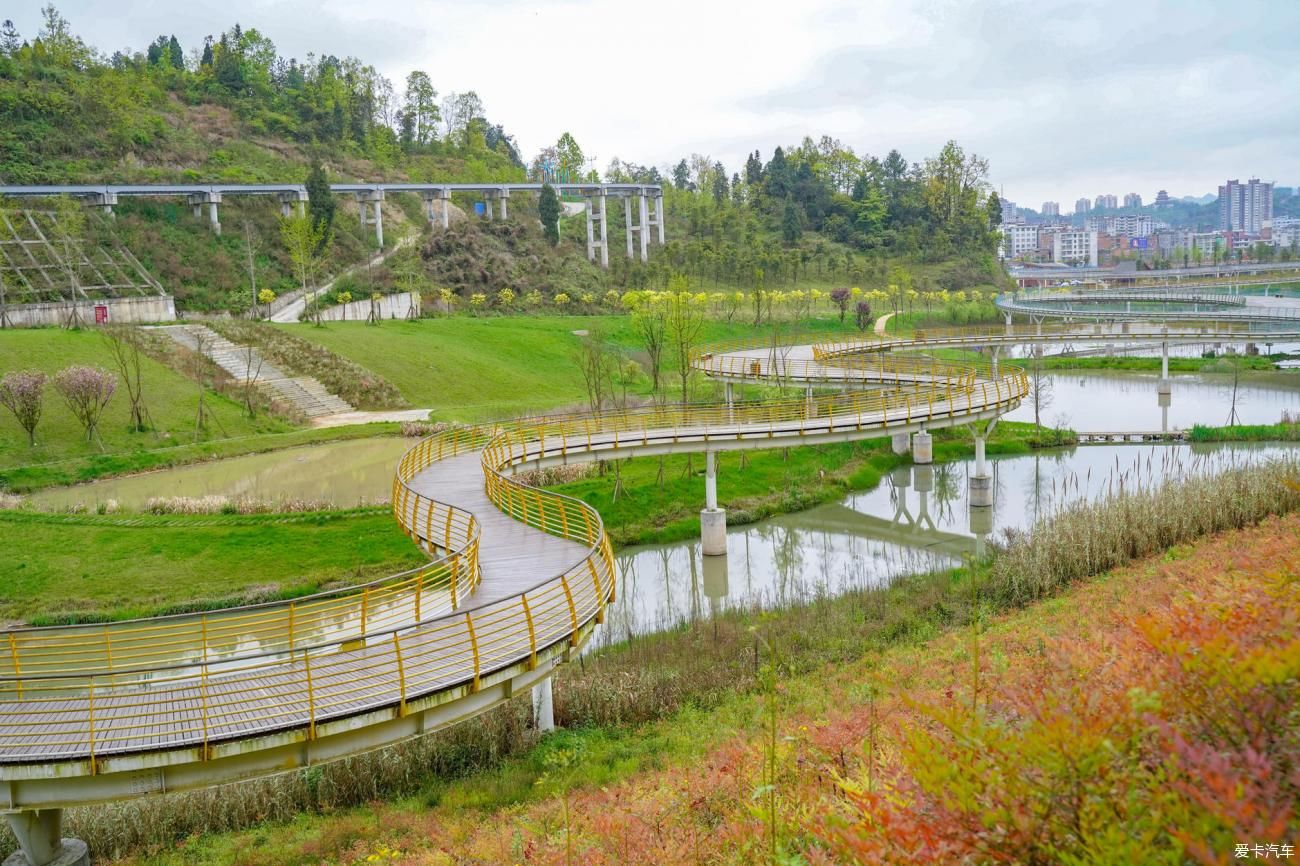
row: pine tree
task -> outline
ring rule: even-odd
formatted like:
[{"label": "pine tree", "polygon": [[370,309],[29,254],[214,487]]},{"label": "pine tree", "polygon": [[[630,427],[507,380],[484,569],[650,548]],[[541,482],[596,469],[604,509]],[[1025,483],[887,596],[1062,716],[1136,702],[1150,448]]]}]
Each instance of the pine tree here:
[{"label": "pine tree", "polygon": [[690,188],[691,184],[689,179],[690,171],[689,166],[686,159],[682,159],[673,169],[673,181],[676,188],[680,190],[686,190]]},{"label": "pine tree", "polygon": [[6,19],[0,27],[0,53],[12,56],[17,52],[21,45],[21,41],[20,36],[12,20]]},{"label": "pine tree", "polygon": [[173,68],[177,70],[184,70],[185,64],[183,49],[176,37],[172,35],[169,40],[168,45],[168,49],[170,53],[170,61]]},{"label": "pine tree", "polygon": [[329,180],[321,163],[315,163],[309,172],[306,181],[306,187],[308,195],[308,207],[312,222],[313,231],[319,234],[319,248],[324,248],[332,238],[332,229],[337,203],[330,189]]},{"label": "pine tree", "polygon": [[205,37],[203,50],[200,62],[201,67],[210,67],[214,64],[213,39],[210,35]]},{"label": "pine tree", "polygon": [[802,238],[803,224],[799,208],[793,200],[787,200],[782,221],[782,231],[784,240],[788,244],[795,244]]},{"label": "pine tree", "polygon": [[558,219],[562,208],[554,188],[547,182],[541,189],[538,205],[539,214],[545,236],[553,247],[559,244],[559,232]]},{"label": "pine tree", "polygon": [[991,230],[997,230],[1002,222],[1002,210],[1000,196],[996,193],[990,193],[986,204],[989,226]]},{"label": "pine tree", "polygon": [[714,168],[714,178],[712,186],[712,194],[716,204],[721,205],[726,202],[729,190],[728,181],[724,165],[720,162],[716,162]]}]

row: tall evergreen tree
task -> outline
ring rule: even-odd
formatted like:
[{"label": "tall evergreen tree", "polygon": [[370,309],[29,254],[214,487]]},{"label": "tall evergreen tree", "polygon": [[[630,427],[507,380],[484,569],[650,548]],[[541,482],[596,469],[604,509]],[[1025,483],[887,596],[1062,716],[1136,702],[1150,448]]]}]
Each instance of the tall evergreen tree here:
[{"label": "tall evergreen tree", "polygon": [[6,19],[0,27],[0,52],[11,56],[17,52],[21,45],[21,41],[20,36],[12,20]]},{"label": "tall evergreen tree", "polygon": [[712,194],[716,204],[720,205],[726,202],[729,190],[728,179],[723,165],[720,161],[715,163],[714,168],[714,177],[712,187]]},{"label": "tall evergreen tree", "polygon": [[555,190],[549,183],[544,183],[540,192],[538,205],[539,215],[545,236],[553,247],[559,244],[559,232],[558,221],[561,210],[560,202]]},{"label": "tall evergreen tree", "polygon": [[795,244],[801,239],[803,231],[802,215],[798,206],[793,200],[787,200],[784,211],[782,223],[783,238],[787,244]]},{"label": "tall evergreen tree", "polygon": [[987,215],[989,228],[996,231],[1002,223],[1002,210],[1000,197],[995,191],[988,196],[986,204]]},{"label": "tall evergreen tree", "polygon": [[337,207],[337,203],[330,188],[329,179],[322,165],[318,161],[311,168],[306,179],[306,187],[308,195],[308,207],[314,233],[318,233],[319,238],[318,251],[326,246],[332,238],[332,227]]},{"label": "tall evergreen tree", "polygon": [[673,169],[673,182],[675,187],[680,190],[687,190],[691,188],[690,175],[690,168],[686,159],[682,159]]},{"label": "tall evergreen tree", "polygon": [[171,66],[177,70],[183,70],[185,67],[185,62],[183,50],[179,42],[173,34],[168,41],[168,49],[170,53],[170,58]]}]

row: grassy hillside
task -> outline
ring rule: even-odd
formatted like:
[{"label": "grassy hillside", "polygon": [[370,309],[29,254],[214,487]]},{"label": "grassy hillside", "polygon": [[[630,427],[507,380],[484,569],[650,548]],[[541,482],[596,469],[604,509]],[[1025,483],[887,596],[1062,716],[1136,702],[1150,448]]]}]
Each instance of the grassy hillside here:
[{"label": "grassy hillside", "polygon": [[[154,429],[142,433],[129,430],[129,401],[121,381],[101,420],[99,430],[100,442],[89,442],[74,415],[50,382],[46,387],[44,411],[36,431],[37,446],[29,446],[24,432],[10,412],[0,409],[0,485],[6,480],[8,470],[21,466],[116,455],[179,445],[194,442],[199,386],[170,367],[146,357],[142,359],[143,397]],[[72,364],[97,365],[115,371],[107,343],[101,335],[91,330],[48,329],[0,330],[0,373],[23,369],[39,369],[51,375]],[[205,440],[281,432],[292,427],[263,413],[250,421],[240,406],[231,399],[209,392],[204,400],[211,417],[207,431],[198,438]]]}]

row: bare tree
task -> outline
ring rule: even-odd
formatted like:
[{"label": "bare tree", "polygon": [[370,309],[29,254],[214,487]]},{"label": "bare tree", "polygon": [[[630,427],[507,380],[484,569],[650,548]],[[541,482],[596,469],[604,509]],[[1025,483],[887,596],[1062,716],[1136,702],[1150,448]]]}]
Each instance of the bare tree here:
[{"label": "bare tree", "polygon": [[115,367],[125,384],[130,404],[131,428],[135,433],[147,430],[146,419],[149,413],[143,402],[142,365],[141,358],[144,336],[137,326],[119,324],[106,326],[102,333]]},{"label": "bare tree", "polygon": [[257,405],[256,396],[257,391],[256,387],[264,359],[260,353],[251,343],[244,347],[245,359],[244,375],[241,390],[245,411],[250,419],[255,418]]},{"label": "bare tree", "polygon": [[251,309],[252,313],[251,318],[257,319],[259,302],[256,275],[255,257],[258,249],[258,245],[249,220],[243,220],[244,241],[246,256],[246,266],[249,282],[252,302]]},{"label": "bare tree", "polygon": [[601,331],[594,328],[586,334],[581,336],[575,354],[575,359],[580,369],[587,392],[588,402],[593,412],[599,414],[606,404],[613,401],[615,376],[619,373],[619,356],[609,345]]},{"label": "bare tree", "polygon": [[1041,432],[1041,414],[1053,403],[1053,382],[1051,377],[1045,373],[1042,363],[1042,346],[1034,346],[1029,372],[1029,397],[1034,410],[1034,424]]}]

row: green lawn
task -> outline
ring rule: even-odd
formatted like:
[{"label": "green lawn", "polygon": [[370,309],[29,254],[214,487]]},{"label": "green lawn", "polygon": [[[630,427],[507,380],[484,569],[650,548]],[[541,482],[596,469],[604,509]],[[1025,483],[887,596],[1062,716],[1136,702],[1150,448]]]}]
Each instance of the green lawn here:
[{"label": "green lawn", "polygon": [[[98,431],[103,443],[87,442],[81,427],[50,381],[46,388],[43,414],[36,430],[37,446],[29,447],[25,433],[8,410],[0,409],[0,469],[72,459],[127,454],[193,442],[198,394],[197,384],[158,362],[142,358],[143,397],[155,430],[142,433],[129,431],[129,401],[122,381],[105,412]],[[105,338],[91,330],[35,329],[7,329],[0,332],[0,373],[23,369],[39,369],[51,375],[72,364],[91,364],[114,370]],[[224,438],[290,430],[292,426],[265,415],[249,421],[235,401],[209,393],[207,403],[211,416],[207,438]]]},{"label": "green lawn", "polygon": [[63,516],[0,511],[0,548],[6,551],[0,575],[0,621],[119,618],[156,613],[176,608],[195,609],[306,593],[334,583],[384,576],[419,564],[426,559],[400,530],[387,509],[362,512],[302,515],[194,516],[110,515]]},{"label": "green lawn", "polygon": [[[379,328],[356,322],[336,322],[320,327],[285,325],[296,335],[318,343],[391,381],[412,405],[433,410],[435,419],[477,421],[579,406],[586,401],[586,391],[574,353],[580,339],[572,331],[598,329],[635,358],[641,350],[627,315],[585,316],[520,316],[459,316],[413,321],[386,322]],[[771,333],[766,325],[756,330],[746,321],[747,310],[739,311],[732,322],[706,321],[700,342]],[[842,328],[837,318],[825,317],[802,324],[801,329],[831,333],[858,334],[848,319]],[[649,379],[639,378],[633,392],[642,396],[649,393]],[[783,333],[790,333],[792,326],[783,324]]]}]

